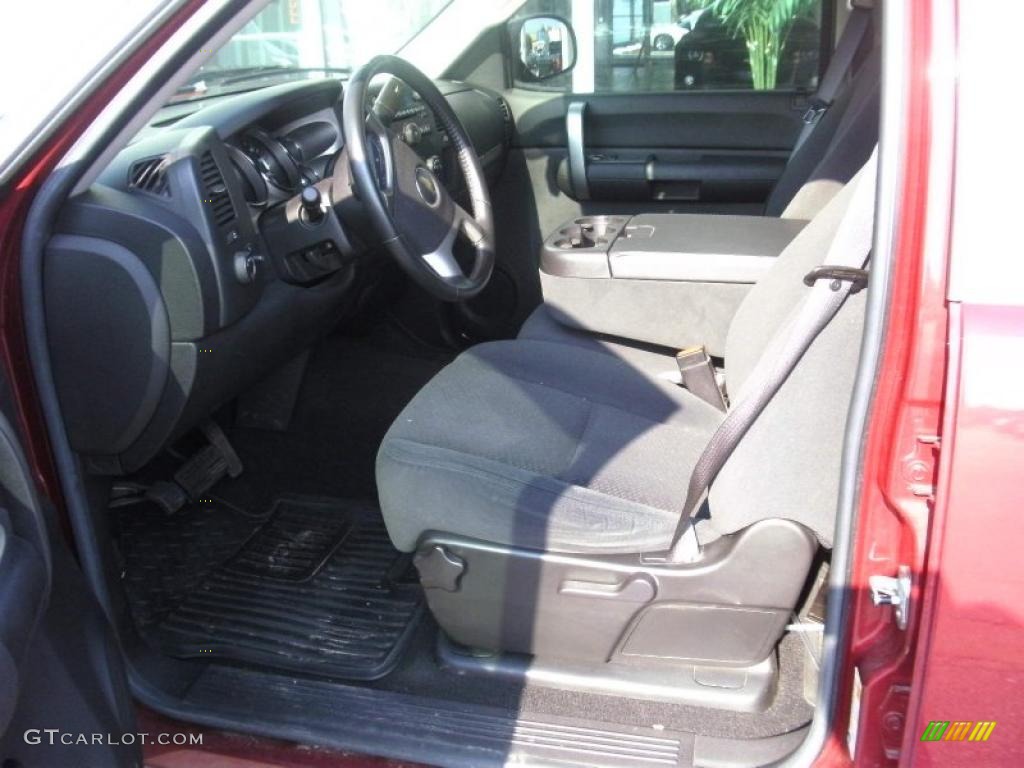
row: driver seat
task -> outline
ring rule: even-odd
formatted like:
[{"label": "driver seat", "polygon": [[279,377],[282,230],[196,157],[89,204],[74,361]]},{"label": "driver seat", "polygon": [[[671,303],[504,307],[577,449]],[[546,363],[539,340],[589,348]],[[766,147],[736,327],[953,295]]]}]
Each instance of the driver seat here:
[{"label": "driver seat", "polygon": [[[697,562],[675,563],[665,556],[679,522],[690,473],[724,414],[675,383],[602,351],[555,342],[523,339],[485,343],[464,352],[421,390],[398,417],[379,448],[377,474],[381,508],[391,538],[398,550],[413,551],[429,606],[448,636],[463,645],[575,662],[753,667],[770,657],[805,586],[819,547],[831,547],[845,422],[857,365],[866,291],[850,295],[743,438],[714,481],[694,528],[702,548]],[[731,325],[726,344],[726,380],[734,403],[741,396],[755,364],[807,292],[802,277],[823,261],[857,184],[875,182],[865,168],[807,225],[745,299]]]}]

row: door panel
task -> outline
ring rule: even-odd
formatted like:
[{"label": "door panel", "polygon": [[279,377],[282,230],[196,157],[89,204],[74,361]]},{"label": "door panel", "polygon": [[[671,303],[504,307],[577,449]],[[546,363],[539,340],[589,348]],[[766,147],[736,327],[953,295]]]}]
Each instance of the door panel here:
[{"label": "door panel", "polygon": [[708,149],[789,150],[798,136],[807,99],[788,91],[668,92],[625,94],[620,93],[556,94],[513,88],[505,91],[516,121],[518,145],[529,147],[566,147],[566,120],[569,104],[584,100],[588,105],[588,124],[593,146]]},{"label": "door panel", "polygon": [[[139,744],[122,743],[121,735],[134,732],[134,717],[120,656],[109,625],[60,532],[54,525],[54,516],[38,496],[17,435],[3,412],[11,410],[4,382],[0,376],[0,762],[5,766],[99,765],[126,766],[142,764]],[[93,734],[101,735],[101,743],[93,740]]]},{"label": "door panel", "polygon": [[0,413],[0,732],[5,730],[14,713],[22,685],[20,665],[29,648],[48,595],[50,566],[50,551],[41,514],[17,440],[7,420]]},{"label": "door panel", "polygon": [[[628,202],[643,204],[636,210],[652,210],[651,204],[666,204],[670,210],[737,213],[736,205],[757,212],[781,174],[801,128],[806,99],[785,91],[753,92],[550,95],[514,88],[505,93],[516,121],[516,146],[520,148],[559,151],[566,168],[555,168],[551,197],[562,193],[576,200],[592,202],[591,212],[604,213],[601,203]],[[540,206],[552,201],[538,199]],[[576,118],[568,117],[575,108]]]}]

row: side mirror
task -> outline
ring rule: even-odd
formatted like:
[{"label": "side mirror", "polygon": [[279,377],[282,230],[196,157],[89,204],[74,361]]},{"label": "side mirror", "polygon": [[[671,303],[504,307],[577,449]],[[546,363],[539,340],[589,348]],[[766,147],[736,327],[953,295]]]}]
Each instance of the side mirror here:
[{"label": "side mirror", "polygon": [[563,18],[547,16],[537,16],[515,21],[518,28],[518,35],[513,31],[512,40],[518,43],[518,80],[530,82],[543,81],[571,70],[576,63],[577,53],[576,39],[570,23]]}]

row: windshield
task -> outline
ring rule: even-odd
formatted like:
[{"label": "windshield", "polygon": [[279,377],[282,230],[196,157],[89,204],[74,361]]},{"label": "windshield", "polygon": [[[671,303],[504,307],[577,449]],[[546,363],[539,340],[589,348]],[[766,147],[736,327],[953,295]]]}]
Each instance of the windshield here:
[{"label": "windshield", "polygon": [[352,71],[376,55],[397,52],[431,22],[453,0],[273,0],[238,32],[192,76],[176,97],[176,101],[273,84],[283,79],[345,74]]}]

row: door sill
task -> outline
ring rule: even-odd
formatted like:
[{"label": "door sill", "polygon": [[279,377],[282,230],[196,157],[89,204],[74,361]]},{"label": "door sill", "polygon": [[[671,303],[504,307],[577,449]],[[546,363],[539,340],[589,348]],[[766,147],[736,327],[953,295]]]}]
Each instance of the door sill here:
[{"label": "door sill", "polygon": [[707,737],[653,726],[646,728],[549,715],[518,717],[496,708],[315,680],[302,679],[241,668],[209,665],[180,696],[172,696],[140,679],[136,669],[129,673],[134,693],[145,705],[169,717],[215,728],[401,760],[458,768],[479,768],[512,764],[602,766],[608,768],[643,765],[685,768],[697,765],[733,766],[774,763],[794,751],[806,735],[806,727],[778,736],[748,740]]}]

